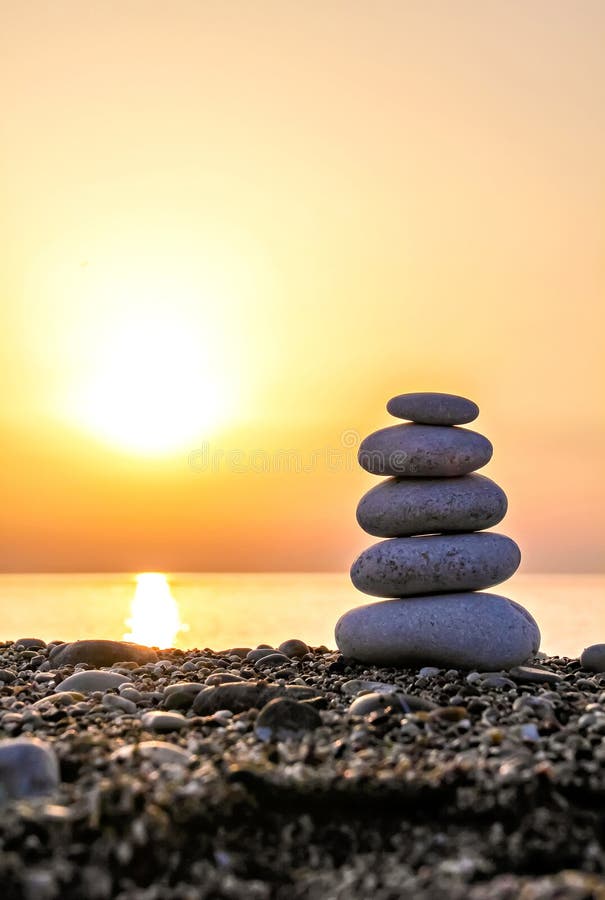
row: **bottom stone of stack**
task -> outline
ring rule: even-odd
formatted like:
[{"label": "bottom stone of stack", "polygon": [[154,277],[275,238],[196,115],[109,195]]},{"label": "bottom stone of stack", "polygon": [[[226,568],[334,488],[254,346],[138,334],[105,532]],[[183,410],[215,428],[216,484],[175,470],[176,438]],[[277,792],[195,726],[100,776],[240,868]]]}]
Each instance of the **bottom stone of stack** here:
[{"label": "bottom stone of stack", "polygon": [[493,670],[505,669],[521,664],[537,653],[540,643],[540,632],[537,624],[528,611],[515,602],[502,596],[483,592],[459,592],[454,593],[385,600],[354,608],[343,615],[336,624],[335,633],[337,645],[344,656],[363,663],[388,666],[415,667],[429,665],[464,669]]}]

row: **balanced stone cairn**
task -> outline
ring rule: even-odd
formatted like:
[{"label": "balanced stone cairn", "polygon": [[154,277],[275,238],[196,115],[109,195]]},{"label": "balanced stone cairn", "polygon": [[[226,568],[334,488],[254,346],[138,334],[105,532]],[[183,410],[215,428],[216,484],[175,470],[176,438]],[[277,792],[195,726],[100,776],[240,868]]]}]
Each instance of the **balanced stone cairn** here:
[{"label": "balanced stone cairn", "polygon": [[512,600],[482,591],[509,578],[520,565],[520,550],[513,540],[501,534],[481,531],[499,523],[507,511],[507,499],[501,488],[487,477],[473,473],[490,460],[494,448],[482,434],[459,426],[473,421],[480,411],[475,403],[462,397],[438,393],[410,393],[393,397],[387,404],[388,413],[410,422],[379,429],[360,443],[359,465],[374,475],[390,476],[363,496],[357,508],[357,521],[367,533],[384,539],[364,550],[351,567],[352,584],[364,593],[387,600],[355,608],[344,614],[336,624],[336,642],[344,656],[369,664],[413,667],[417,665],[489,670],[506,669],[520,664],[537,653],[541,639],[538,626],[528,611]]}]

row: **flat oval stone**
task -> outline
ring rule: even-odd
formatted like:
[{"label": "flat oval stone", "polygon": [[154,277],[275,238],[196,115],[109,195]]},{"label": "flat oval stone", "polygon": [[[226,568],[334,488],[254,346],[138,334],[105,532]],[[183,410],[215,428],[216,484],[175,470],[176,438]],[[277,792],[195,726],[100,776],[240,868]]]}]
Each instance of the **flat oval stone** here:
[{"label": "flat oval stone", "polygon": [[540,640],[539,628],[531,615],[521,605],[494,593],[456,593],[378,602],[353,609],[341,616],[335,628],[336,643],[344,656],[365,664],[414,668],[423,665],[492,671],[519,665],[538,651]]},{"label": "flat oval stone", "polygon": [[357,521],[366,532],[379,537],[401,537],[420,534],[479,531],[493,526],[502,520],[507,510],[507,499],[503,490],[489,478],[475,473],[464,476],[449,478],[391,478],[376,485],[362,497],[357,508]]},{"label": "flat oval stone", "polygon": [[121,684],[129,681],[128,677],[122,674],[114,672],[98,670],[86,670],[73,673],[58,685],[61,692],[70,691],[77,691],[85,694],[97,691],[104,691],[118,688]]},{"label": "flat oval stone", "polygon": [[476,590],[495,585],[509,578],[518,568],[520,561],[520,550],[513,540],[501,534],[482,532],[473,534],[437,535],[388,539],[373,545],[361,553],[351,567],[351,579],[357,589],[373,596],[395,598],[421,594]]},{"label": "flat oval stone", "polygon": [[417,392],[398,395],[390,399],[387,404],[387,411],[396,418],[406,419],[416,423],[453,426],[468,423],[476,419],[479,413],[479,408],[476,403],[461,396],[443,393],[427,392]]},{"label": "flat oval stone", "polygon": [[20,638],[15,643],[15,647],[25,649],[42,649],[47,647],[46,643],[42,639],[34,638]]},{"label": "flat oval stone", "polygon": [[239,713],[254,707],[261,708],[273,698],[285,696],[297,700],[310,699],[317,696],[318,692],[310,687],[294,685],[283,686],[275,684],[270,684],[264,682],[245,682],[224,684],[214,687],[206,687],[195,698],[193,708],[196,714],[204,716],[211,715],[220,710],[229,710],[234,713]]},{"label": "flat oval stone", "polygon": [[518,666],[510,670],[509,674],[513,681],[522,684],[530,684],[532,683],[553,685],[561,681],[563,676],[553,671],[532,666]]},{"label": "flat oval stone", "polygon": [[379,712],[391,709],[402,714],[419,711],[430,711],[436,707],[433,703],[422,698],[407,694],[399,690],[392,692],[373,692],[362,695],[353,700],[349,708],[349,715],[356,715],[365,716],[375,712]]},{"label": "flat oval stone", "polygon": [[276,653],[277,652],[274,648],[264,647],[260,647],[250,651],[245,658],[250,662],[255,663],[265,657]]},{"label": "flat oval stone", "polygon": [[177,730],[181,729],[189,724],[187,718],[180,713],[173,711],[151,710],[144,712],[141,718],[141,723],[144,728],[152,731],[163,732]]},{"label": "flat oval stone", "polygon": [[164,695],[169,696],[174,693],[188,693],[193,696],[196,696],[202,689],[203,691],[205,685],[197,682],[178,682],[167,685],[164,689]]},{"label": "flat oval stone", "polygon": [[488,439],[472,430],[455,427],[412,424],[390,426],[374,432],[361,442],[358,454],[359,465],[372,474],[396,476],[437,477],[451,477],[465,475],[482,467],[491,459],[493,448]]},{"label": "flat oval stone", "polygon": [[64,665],[74,665],[83,662],[95,668],[112,665],[116,663],[131,661],[140,665],[150,662],[157,661],[157,653],[148,647],[128,642],[90,639],[61,644],[53,648],[50,655],[50,661],[53,667],[58,667]]},{"label": "flat oval stone", "polygon": [[289,657],[282,653],[278,652],[274,652],[259,659],[254,664],[254,668],[258,670],[275,668],[286,664],[290,664],[291,661]]},{"label": "flat oval stone", "polygon": [[397,692],[370,692],[354,699],[349,707],[348,714],[354,716],[366,716],[378,712],[383,712],[387,710],[392,710],[394,707],[403,713],[403,708],[398,701],[398,696]]}]

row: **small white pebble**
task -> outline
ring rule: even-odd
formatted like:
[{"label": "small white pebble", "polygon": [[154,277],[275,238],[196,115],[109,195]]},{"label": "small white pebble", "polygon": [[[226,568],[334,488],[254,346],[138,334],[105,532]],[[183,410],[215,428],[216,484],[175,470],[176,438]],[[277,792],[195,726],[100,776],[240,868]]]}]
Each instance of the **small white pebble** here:
[{"label": "small white pebble", "polygon": [[521,726],[521,736],[524,741],[532,742],[536,742],[540,740],[540,735],[537,726],[533,723],[529,723]]}]

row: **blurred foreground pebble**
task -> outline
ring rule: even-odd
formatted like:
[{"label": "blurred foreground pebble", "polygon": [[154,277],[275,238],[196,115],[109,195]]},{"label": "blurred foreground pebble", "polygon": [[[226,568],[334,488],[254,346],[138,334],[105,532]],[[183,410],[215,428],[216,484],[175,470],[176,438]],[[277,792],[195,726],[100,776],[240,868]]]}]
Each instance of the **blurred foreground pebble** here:
[{"label": "blurred foreground pebble", "polygon": [[51,794],[59,784],[59,768],[56,756],[51,746],[41,740],[34,738],[0,740],[0,802],[12,799],[18,799]]}]

